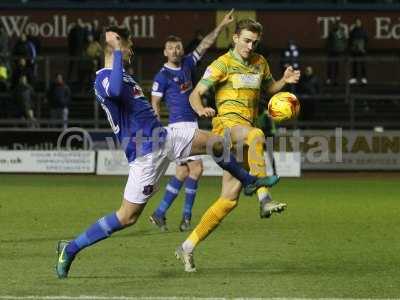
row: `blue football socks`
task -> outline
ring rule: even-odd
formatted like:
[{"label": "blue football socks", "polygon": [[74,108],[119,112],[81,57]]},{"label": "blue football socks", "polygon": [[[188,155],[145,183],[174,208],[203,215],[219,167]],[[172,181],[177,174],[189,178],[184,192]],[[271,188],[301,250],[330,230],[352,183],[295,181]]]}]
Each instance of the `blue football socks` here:
[{"label": "blue football socks", "polygon": [[186,193],[184,206],[183,213],[183,218],[186,219],[190,220],[192,215],[192,209],[196,195],[198,183],[198,180],[194,179],[189,176],[188,176],[185,181],[185,193]]},{"label": "blue football socks", "polygon": [[166,191],[163,199],[156,210],[155,213],[158,217],[164,217],[166,212],[173,202],[177,196],[182,186],[183,182],[179,180],[178,180],[174,175],[169,182],[166,187]]},{"label": "blue football socks", "polygon": [[112,213],[100,219],[95,223],[91,226],[83,233],[76,238],[67,245],[66,250],[68,256],[73,257],[80,251],[85,248],[102,240],[109,237],[113,233],[123,228],[120,222],[117,217],[116,213]]},{"label": "blue football socks", "polygon": [[221,168],[229,172],[233,176],[236,178],[245,186],[255,182],[258,178],[249,174],[237,161],[234,155],[231,152],[228,159],[223,158],[222,160],[216,162]]}]

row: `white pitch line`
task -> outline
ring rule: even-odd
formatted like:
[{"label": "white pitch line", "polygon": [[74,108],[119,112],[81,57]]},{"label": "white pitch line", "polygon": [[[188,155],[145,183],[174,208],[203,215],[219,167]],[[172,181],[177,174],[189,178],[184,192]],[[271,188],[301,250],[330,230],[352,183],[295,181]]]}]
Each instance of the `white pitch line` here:
[{"label": "white pitch line", "polygon": [[240,300],[400,300],[400,298],[301,298],[289,297],[267,298],[227,298],[187,297],[143,297],[121,296],[97,296],[93,295],[67,296],[60,295],[46,296],[33,295],[23,296],[0,295],[0,300],[67,300],[131,300],[223,300],[227,299]]}]

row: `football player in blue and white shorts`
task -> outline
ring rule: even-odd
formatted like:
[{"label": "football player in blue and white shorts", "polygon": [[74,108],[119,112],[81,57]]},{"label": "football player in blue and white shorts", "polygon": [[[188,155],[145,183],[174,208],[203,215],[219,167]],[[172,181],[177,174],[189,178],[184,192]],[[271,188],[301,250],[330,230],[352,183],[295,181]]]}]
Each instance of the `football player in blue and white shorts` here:
[{"label": "football player in blue and white shorts", "polygon": [[[58,258],[56,266],[56,273],[59,278],[67,278],[72,263],[78,253],[85,248],[107,238],[115,232],[135,224],[145,207],[148,200],[158,188],[159,180],[165,173],[170,161],[193,155],[206,154],[209,147],[212,152],[212,156],[221,167],[229,172],[241,181],[245,188],[245,193],[249,195],[254,193],[262,186],[272,186],[280,180],[277,176],[257,178],[241,168],[232,154],[226,154],[228,159],[220,159],[224,154],[224,142],[212,133],[193,128],[164,128],[156,116],[149,102],[144,96],[140,87],[133,77],[126,73],[123,68],[123,62],[130,61],[132,54],[132,43],[128,32],[124,28],[112,27],[105,32],[104,43],[105,67],[97,72],[95,83],[96,100],[100,103],[105,112],[114,133],[123,147],[130,166],[129,176],[127,181],[121,206],[118,210],[101,218],[72,241],[59,241],[57,246]],[[216,112],[211,108],[205,108],[198,112],[199,116],[212,117]]]},{"label": "football player in blue and white shorts", "polygon": [[[193,76],[196,71],[196,67],[199,61],[206,51],[213,45],[221,31],[230,23],[233,21],[233,10],[231,10],[214,30],[203,38],[194,51],[185,56],[182,40],[176,36],[169,36],[165,42],[164,55],[168,60],[161,69],[155,76],[152,89],[152,106],[158,118],[160,114],[160,103],[163,99],[168,107],[169,115],[169,128],[198,128],[197,115],[189,103],[189,96],[193,89]],[[182,216],[179,228],[180,231],[186,231],[190,229],[190,223],[199,180],[203,170],[203,164],[200,156],[191,156],[184,159],[180,159],[176,161],[176,174],[170,180],[166,187],[165,194],[159,205],[150,217],[150,221],[163,231],[167,231],[166,216],[166,212],[177,196],[182,186],[185,185],[185,199]]]}]

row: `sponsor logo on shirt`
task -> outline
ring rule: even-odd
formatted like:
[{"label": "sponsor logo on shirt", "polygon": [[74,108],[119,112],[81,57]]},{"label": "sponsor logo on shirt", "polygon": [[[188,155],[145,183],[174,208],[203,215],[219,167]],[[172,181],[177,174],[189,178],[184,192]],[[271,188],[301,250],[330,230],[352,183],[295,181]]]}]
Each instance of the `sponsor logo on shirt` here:
[{"label": "sponsor logo on shirt", "polygon": [[237,89],[241,88],[258,89],[260,88],[261,81],[261,77],[260,74],[235,74],[233,75],[232,76],[232,82],[233,88]]}]

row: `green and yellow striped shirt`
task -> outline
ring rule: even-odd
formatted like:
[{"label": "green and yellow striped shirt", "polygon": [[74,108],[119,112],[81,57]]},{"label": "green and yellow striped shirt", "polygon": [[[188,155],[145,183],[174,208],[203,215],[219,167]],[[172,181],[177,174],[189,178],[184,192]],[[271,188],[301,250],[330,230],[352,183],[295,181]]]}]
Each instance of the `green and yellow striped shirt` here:
[{"label": "green and yellow striped shirt", "polygon": [[209,65],[206,70],[201,81],[205,85],[210,87],[215,86],[215,99],[218,112],[218,116],[222,116],[235,115],[249,122],[253,123],[257,115],[257,111],[261,88],[266,88],[273,79],[269,67],[267,60],[261,55],[254,53],[246,62],[236,56],[234,52],[231,50],[218,58]]}]

